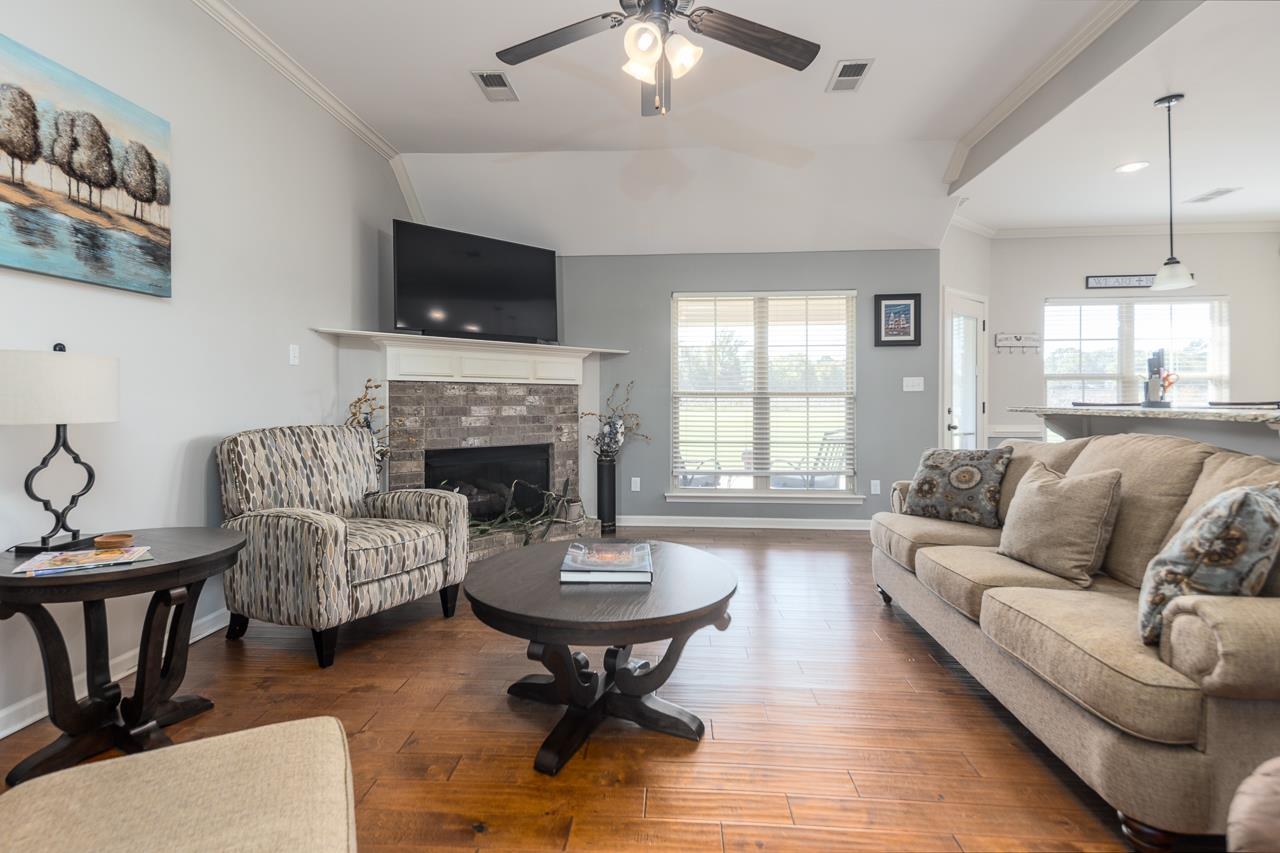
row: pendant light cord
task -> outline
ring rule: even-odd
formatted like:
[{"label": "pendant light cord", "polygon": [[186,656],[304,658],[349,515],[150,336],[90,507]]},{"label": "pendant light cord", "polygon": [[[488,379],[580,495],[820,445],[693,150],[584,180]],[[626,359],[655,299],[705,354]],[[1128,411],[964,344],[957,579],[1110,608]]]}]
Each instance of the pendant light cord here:
[{"label": "pendant light cord", "polygon": [[1166,104],[1167,122],[1168,177],[1169,213],[1169,258],[1175,258],[1174,245],[1173,202],[1173,172],[1171,119],[1172,103]]}]

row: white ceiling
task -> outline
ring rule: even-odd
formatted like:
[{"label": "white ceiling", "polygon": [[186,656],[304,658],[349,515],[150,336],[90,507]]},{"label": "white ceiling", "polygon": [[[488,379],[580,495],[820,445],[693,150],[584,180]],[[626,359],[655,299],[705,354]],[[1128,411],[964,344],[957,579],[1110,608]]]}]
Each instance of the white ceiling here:
[{"label": "white ceiling", "polygon": [[[1174,109],[1175,216],[1180,224],[1280,221],[1280,74],[1275,63],[1280,40],[1280,3],[1206,2],[1072,105],[1060,113],[959,191],[968,199],[959,214],[998,232],[1039,229],[1160,224],[1167,216],[1167,164],[1164,112],[1151,106],[1154,99],[1170,92],[1184,92],[1188,99]],[[1209,203],[1188,205],[1185,200],[1219,187],[1244,187],[1242,191]],[[1139,159],[1153,163],[1147,170],[1127,175],[1114,174],[1114,166]]]},{"label": "white ceiling", "polygon": [[[236,7],[402,153],[450,153],[654,149],[712,146],[759,152],[776,160],[778,150],[960,138],[1105,5],[1101,0],[898,0],[892,2],[715,0],[715,6],[821,43],[822,52],[806,72],[796,72],[705,38],[693,37],[707,49],[701,65],[674,85],[674,111],[664,119],[639,116],[639,84],[622,73],[622,29],[604,33],[509,69],[493,56],[498,50],[575,21],[618,8],[611,0],[561,0],[552,4],[504,0],[363,0],[358,5],[336,0],[233,0]],[[828,95],[823,91],[837,59],[875,58],[870,75],[856,94]],[[485,102],[468,71],[506,69],[522,100],[518,105]]]}]

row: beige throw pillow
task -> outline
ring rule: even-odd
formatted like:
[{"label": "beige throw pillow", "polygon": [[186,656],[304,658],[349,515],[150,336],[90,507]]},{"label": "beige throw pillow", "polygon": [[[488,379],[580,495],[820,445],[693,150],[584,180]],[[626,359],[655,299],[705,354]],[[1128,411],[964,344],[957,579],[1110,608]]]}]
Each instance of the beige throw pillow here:
[{"label": "beige throw pillow", "polygon": [[1114,469],[1067,477],[1036,461],[1021,480],[1009,508],[999,545],[998,552],[1085,587],[1091,585],[1092,575],[1099,571],[1111,537],[1119,508],[1121,472]]}]

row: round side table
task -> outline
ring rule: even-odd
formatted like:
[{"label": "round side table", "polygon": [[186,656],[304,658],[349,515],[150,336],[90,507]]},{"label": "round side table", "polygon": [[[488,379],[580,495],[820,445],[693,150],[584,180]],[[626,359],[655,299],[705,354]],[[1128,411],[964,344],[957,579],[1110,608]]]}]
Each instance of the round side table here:
[{"label": "round side table", "polygon": [[[0,553],[0,620],[21,614],[30,622],[39,643],[43,662],[50,720],[64,734],[14,767],[5,778],[10,787],[32,778],[68,767],[113,747],[131,753],[171,744],[162,728],[213,708],[212,702],[200,696],[174,696],[185,675],[190,637],[197,601],[207,579],[229,570],[246,541],[242,534],[222,528],[152,528],[133,531],[137,545],[150,545],[152,560],[125,566],[38,577],[13,575],[13,570],[26,559]],[[119,683],[111,680],[105,599],[152,593],[143,623],[133,695],[124,698]],[[65,639],[46,604],[76,602],[83,605],[88,696],[78,701]]]}]

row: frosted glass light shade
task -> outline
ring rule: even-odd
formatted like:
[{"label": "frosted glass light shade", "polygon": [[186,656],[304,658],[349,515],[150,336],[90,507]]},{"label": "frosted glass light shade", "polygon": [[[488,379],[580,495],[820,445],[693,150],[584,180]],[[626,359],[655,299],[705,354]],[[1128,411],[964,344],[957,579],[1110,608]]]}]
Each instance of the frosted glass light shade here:
[{"label": "frosted glass light shade", "polygon": [[702,47],[696,45],[679,33],[669,36],[665,46],[665,51],[672,70],[672,79],[679,79],[689,72],[699,61],[704,51]]},{"label": "frosted glass light shade", "polygon": [[1195,286],[1196,282],[1191,272],[1175,258],[1169,258],[1157,274],[1151,290],[1156,291],[1162,291],[1186,289]]},{"label": "frosted glass light shade", "polygon": [[0,425],[47,425],[114,422],[119,420],[119,371],[118,358],[70,352],[0,350]]},{"label": "frosted glass light shade", "polygon": [[644,83],[652,85],[656,84],[656,66],[652,64],[647,64],[634,60],[630,60],[621,69],[634,78]]},{"label": "frosted glass light shade", "polygon": [[649,22],[645,21],[636,23],[629,28],[624,38],[624,48],[629,59],[635,62],[652,65],[656,63],[662,52],[662,35],[657,26]]}]

